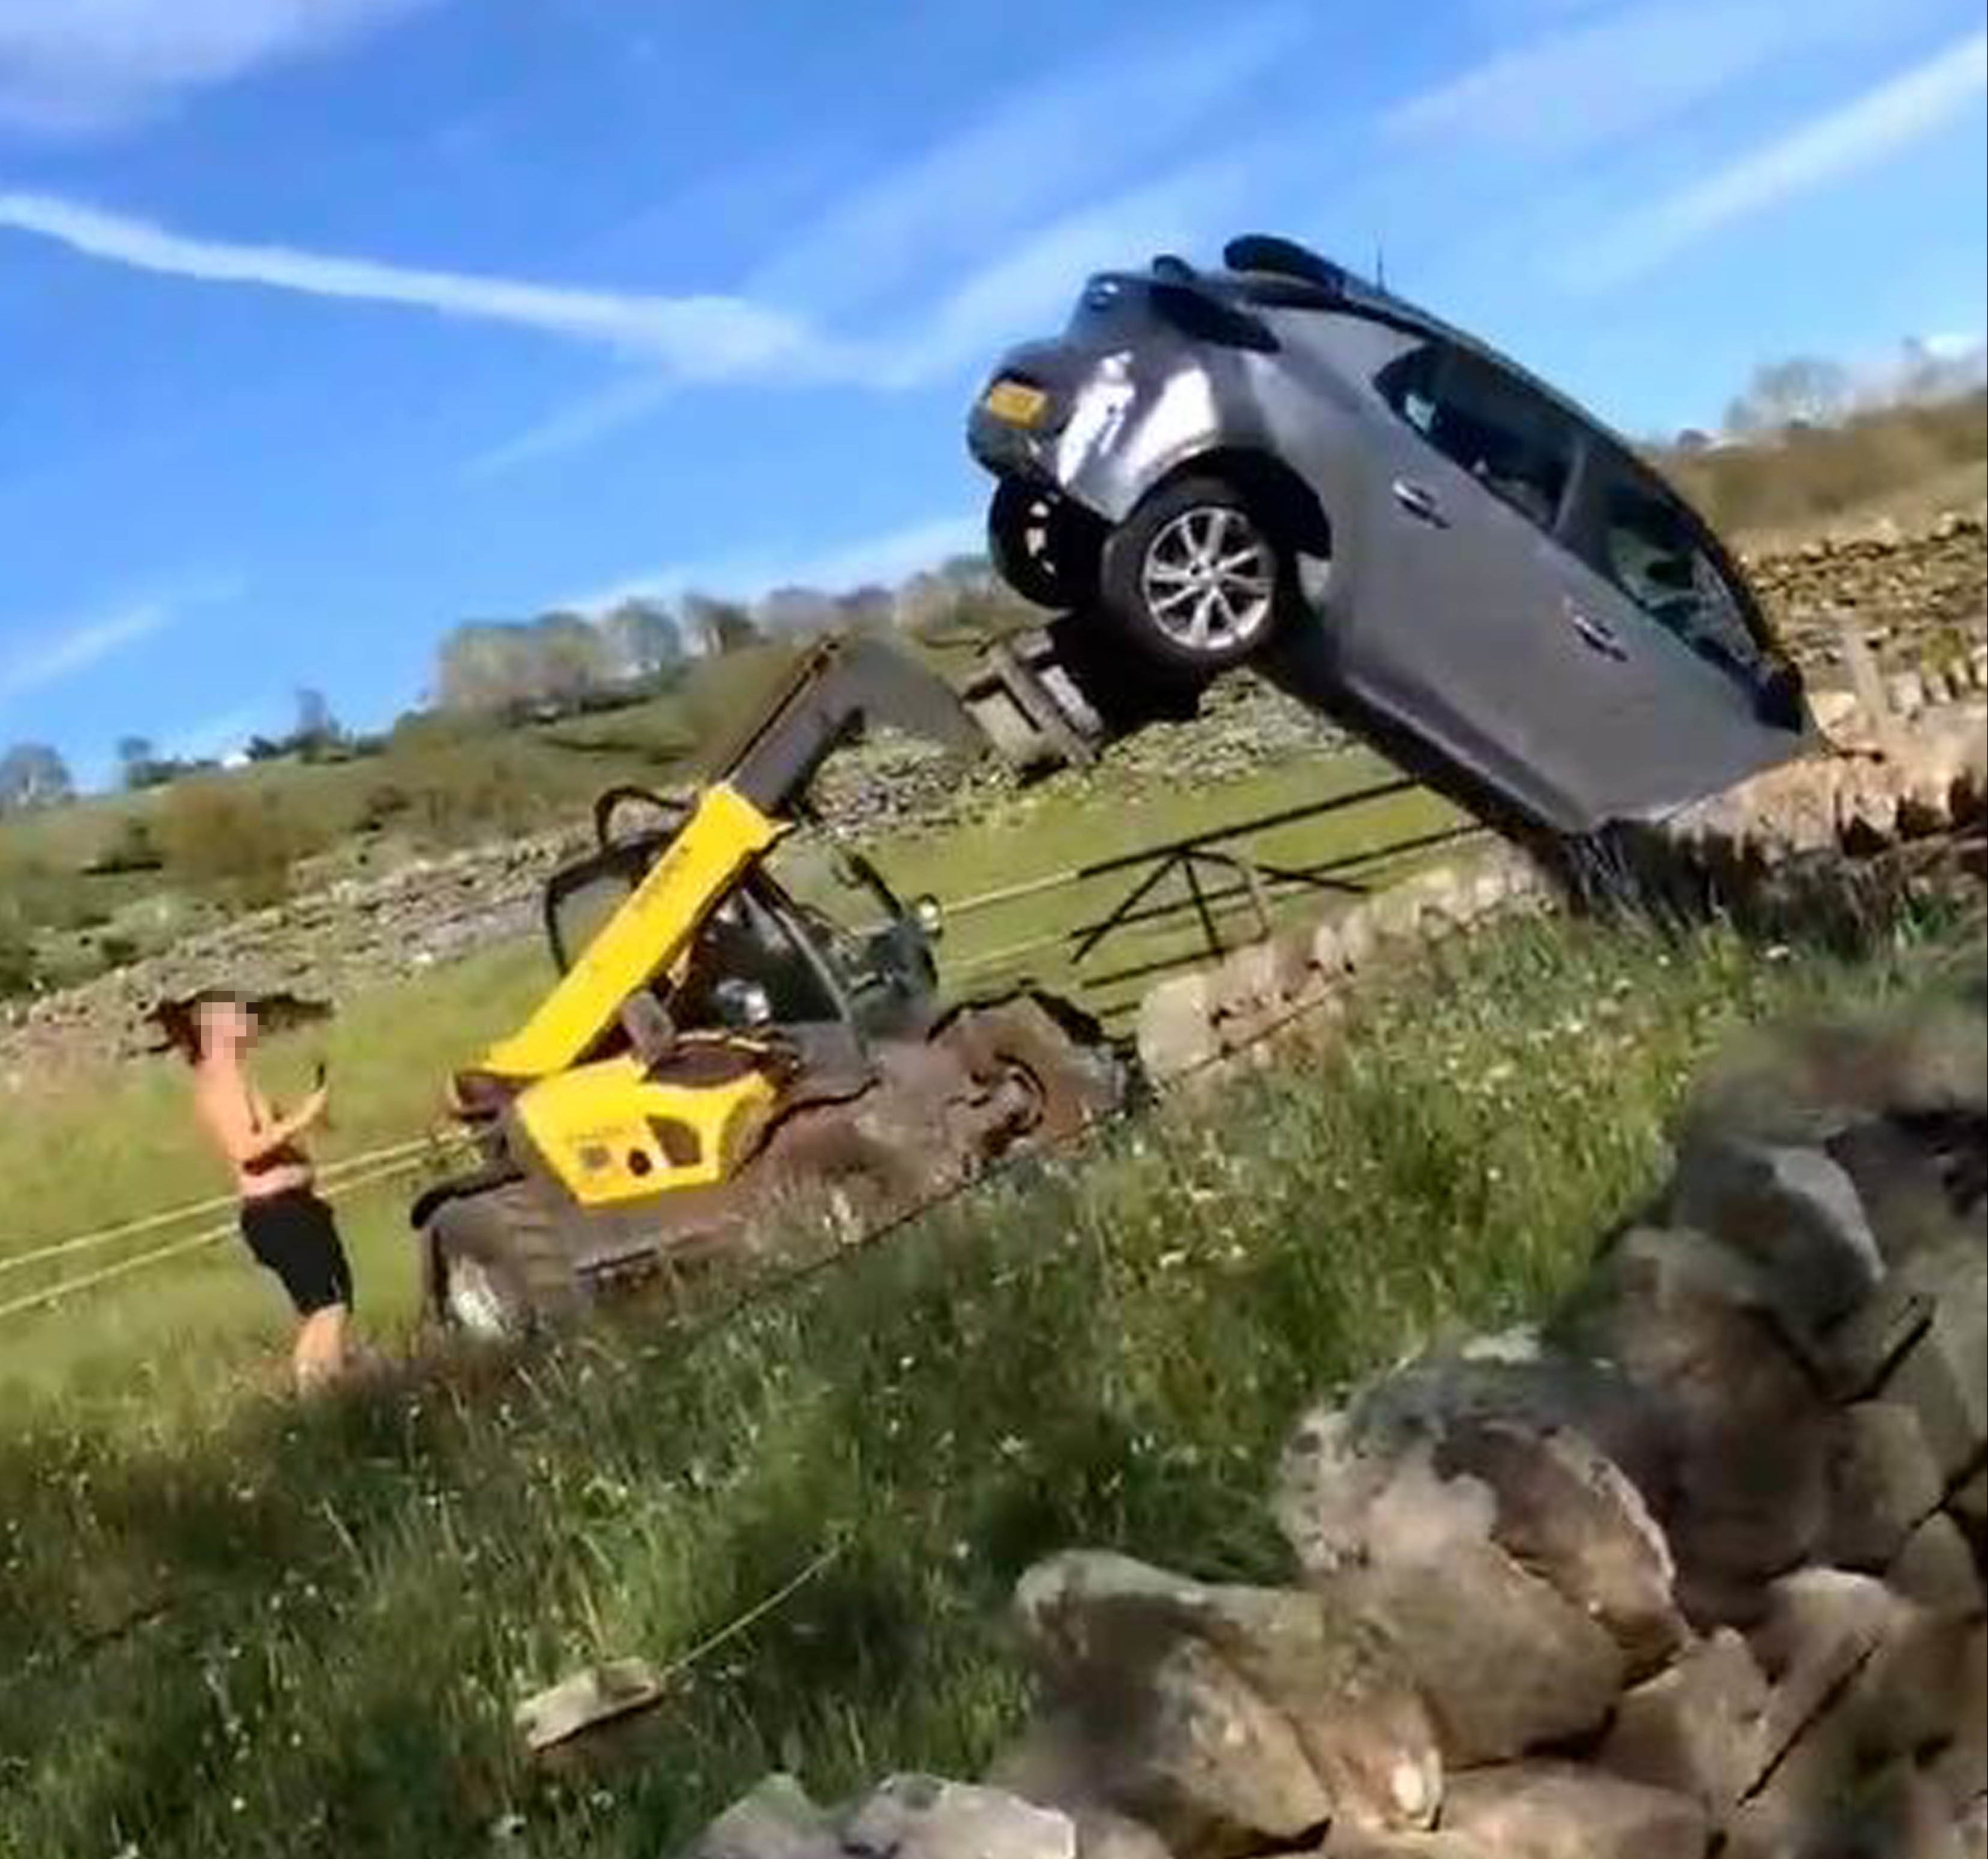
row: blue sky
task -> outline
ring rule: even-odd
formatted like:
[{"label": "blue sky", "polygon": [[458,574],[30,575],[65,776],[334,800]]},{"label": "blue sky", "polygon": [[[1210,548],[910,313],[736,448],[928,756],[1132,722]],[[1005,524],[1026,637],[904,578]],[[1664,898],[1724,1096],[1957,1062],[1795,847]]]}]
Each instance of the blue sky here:
[{"label": "blue sky", "polygon": [[1795,351],[1876,358],[1909,336],[1978,339],[1984,326],[1988,42],[1976,0],[885,0],[867,8],[775,0],[0,0],[0,739],[52,740],[89,774],[126,732],[202,752],[286,721],[296,686],[319,686],[351,721],[382,721],[421,693],[435,638],[458,618],[512,616],[634,587],[752,594],[777,582],[893,578],[977,540],[984,489],[962,448],[965,404],[1000,346],[1056,327],[1087,270],[1173,248],[1208,256],[1235,230],[1284,231],[1364,266],[1383,248],[1391,283],[1482,331],[1629,429],[1709,423],[1756,361]]}]

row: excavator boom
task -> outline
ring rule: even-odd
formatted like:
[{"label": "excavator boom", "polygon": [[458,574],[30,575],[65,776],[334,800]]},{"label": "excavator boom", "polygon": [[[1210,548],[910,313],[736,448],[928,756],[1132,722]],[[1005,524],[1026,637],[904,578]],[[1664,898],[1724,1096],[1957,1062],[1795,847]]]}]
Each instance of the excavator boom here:
[{"label": "excavator boom", "polygon": [[630,997],[660,976],[676,974],[707,915],[780,838],[819,767],[837,747],[874,726],[896,727],[973,755],[987,750],[987,740],[947,682],[920,664],[877,641],[831,639],[811,648],[742,723],[714,761],[715,773],[671,841],[520,1029],[488,1051],[477,1069],[493,1078],[517,1082],[547,1077],[579,1063],[614,1023]]}]

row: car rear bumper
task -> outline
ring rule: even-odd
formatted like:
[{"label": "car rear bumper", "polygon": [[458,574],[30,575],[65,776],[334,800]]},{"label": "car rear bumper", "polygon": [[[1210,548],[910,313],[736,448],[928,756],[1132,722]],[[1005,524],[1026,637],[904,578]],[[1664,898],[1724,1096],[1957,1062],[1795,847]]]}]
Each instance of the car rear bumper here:
[{"label": "car rear bumper", "polygon": [[[1004,354],[988,377],[969,417],[967,437],[969,452],[978,464],[998,478],[1019,478],[1050,488],[1065,489],[1059,482],[1058,442],[1077,405],[1079,392],[1095,368],[1096,357],[1058,340],[1023,344]],[[1033,416],[1023,421],[991,404],[1011,388],[1040,397]]]}]

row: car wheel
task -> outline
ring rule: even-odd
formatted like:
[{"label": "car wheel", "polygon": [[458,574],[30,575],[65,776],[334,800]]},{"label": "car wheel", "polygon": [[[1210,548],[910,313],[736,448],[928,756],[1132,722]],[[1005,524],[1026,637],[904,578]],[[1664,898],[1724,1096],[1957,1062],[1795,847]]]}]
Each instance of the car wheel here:
[{"label": "car wheel", "polygon": [[1053,610],[1070,608],[1090,598],[1096,581],[1097,542],[1093,522],[1085,513],[1057,494],[1016,479],[1005,479],[997,486],[990,503],[987,525],[989,559],[999,577],[1026,601]]},{"label": "car wheel", "polygon": [[1291,571],[1289,557],[1240,493],[1219,479],[1190,479],[1164,487],[1141,503],[1111,536],[1103,552],[1102,594],[1107,611],[1147,654],[1174,665],[1212,672],[1241,665],[1269,645],[1289,604]]}]

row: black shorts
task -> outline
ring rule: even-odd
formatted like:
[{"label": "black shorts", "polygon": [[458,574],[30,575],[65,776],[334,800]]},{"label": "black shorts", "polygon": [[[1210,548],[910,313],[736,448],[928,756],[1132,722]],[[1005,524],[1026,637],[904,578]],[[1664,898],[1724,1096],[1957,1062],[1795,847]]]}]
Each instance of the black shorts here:
[{"label": "black shorts", "polygon": [[299,1315],[306,1316],[332,1306],[351,1305],[353,1292],[350,1265],[330,1207],[308,1189],[298,1188],[242,1204],[241,1231],[253,1255],[280,1280]]}]

